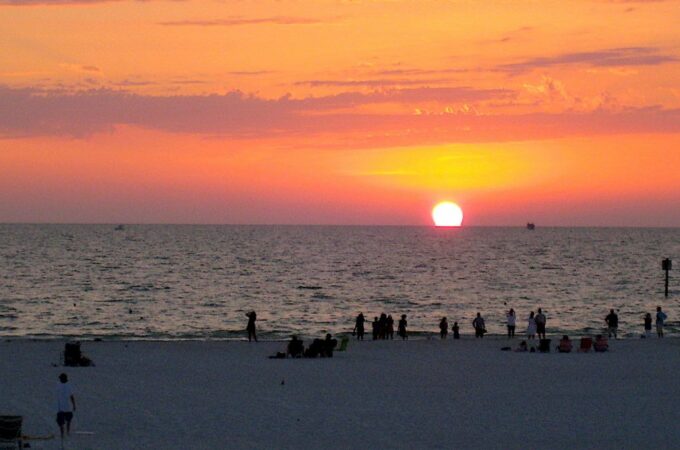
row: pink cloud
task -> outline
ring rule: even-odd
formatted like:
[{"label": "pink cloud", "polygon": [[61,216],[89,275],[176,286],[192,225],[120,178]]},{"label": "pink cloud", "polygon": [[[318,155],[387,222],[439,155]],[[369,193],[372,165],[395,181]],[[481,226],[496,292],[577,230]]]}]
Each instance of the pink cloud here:
[{"label": "pink cloud", "polygon": [[[235,91],[220,95],[188,96],[153,96],[113,90],[101,89],[72,92],[0,87],[0,134],[6,137],[47,135],[85,137],[94,133],[111,131],[120,124],[179,133],[189,133],[240,138],[330,134],[342,135],[343,143],[364,143],[370,139],[403,144],[431,142],[474,142],[537,139],[581,135],[664,132],[680,133],[680,110],[657,108],[621,108],[615,111],[599,110],[579,112],[515,114],[507,113],[479,113],[474,103],[515,98],[516,92],[497,89],[484,90],[467,87],[393,89],[368,93],[349,92],[328,96],[295,99],[289,96],[268,99]],[[373,114],[352,112],[353,108],[373,103],[402,103],[405,107],[394,113]],[[434,102],[461,106],[417,116],[413,111],[421,102]]]}]

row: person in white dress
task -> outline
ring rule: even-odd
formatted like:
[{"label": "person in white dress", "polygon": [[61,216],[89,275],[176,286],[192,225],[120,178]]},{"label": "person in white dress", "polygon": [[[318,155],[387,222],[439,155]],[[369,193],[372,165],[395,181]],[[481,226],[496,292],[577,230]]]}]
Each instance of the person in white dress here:
[{"label": "person in white dress", "polygon": [[514,338],[515,331],[516,325],[516,317],[514,309],[511,308],[508,312],[506,316],[507,320],[507,324],[508,336],[509,339]]},{"label": "person in white dress", "polygon": [[527,338],[530,339],[534,339],[536,334],[537,326],[536,327],[536,322],[533,311],[532,310],[528,319],[527,334]]}]

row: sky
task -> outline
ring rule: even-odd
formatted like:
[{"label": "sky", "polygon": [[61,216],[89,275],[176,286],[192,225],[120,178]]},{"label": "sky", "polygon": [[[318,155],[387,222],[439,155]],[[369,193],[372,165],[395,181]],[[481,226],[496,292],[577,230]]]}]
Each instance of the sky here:
[{"label": "sky", "polygon": [[523,226],[528,220],[542,226],[680,226],[680,21],[680,0],[13,0],[0,1],[0,222],[431,225],[431,208],[440,200],[456,201],[465,212],[465,226]]}]

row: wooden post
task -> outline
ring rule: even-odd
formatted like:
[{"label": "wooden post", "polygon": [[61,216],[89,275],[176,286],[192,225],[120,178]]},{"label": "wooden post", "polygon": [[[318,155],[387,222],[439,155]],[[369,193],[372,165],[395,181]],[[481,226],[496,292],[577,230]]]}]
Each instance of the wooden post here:
[{"label": "wooden post", "polygon": [[672,262],[669,258],[665,258],[662,262],[662,268],[665,272],[665,297],[668,298],[669,292],[669,272],[672,268]]}]

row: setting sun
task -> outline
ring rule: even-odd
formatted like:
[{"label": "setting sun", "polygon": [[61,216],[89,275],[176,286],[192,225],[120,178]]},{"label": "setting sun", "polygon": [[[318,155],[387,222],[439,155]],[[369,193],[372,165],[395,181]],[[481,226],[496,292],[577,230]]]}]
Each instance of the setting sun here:
[{"label": "setting sun", "polygon": [[457,204],[446,201],[438,203],[433,209],[432,214],[433,220],[436,226],[441,227],[457,227],[461,226],[463,219],[463,211]]}]

